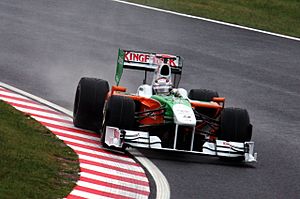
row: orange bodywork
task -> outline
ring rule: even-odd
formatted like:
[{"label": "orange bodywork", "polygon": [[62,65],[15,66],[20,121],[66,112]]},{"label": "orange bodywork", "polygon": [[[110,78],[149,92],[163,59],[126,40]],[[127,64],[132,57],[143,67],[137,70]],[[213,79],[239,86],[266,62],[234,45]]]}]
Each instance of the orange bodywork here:
[{"label": "orange bodywork", "polygon": [[[140,122],[140,124],[147,125],[160,124],[164,122],[164,119],[163,110],[160,110],[152,112],[152,114],[145,113],[140,115],[142,119],[138,122]],[[161,104],[157,101],[153,99],[149,98],[146,98],[138,96],[127,96],[132,98],[135,100],[140,102],[140,112],[150,111],[153,110],[161,108]]]},{"label": "orange bodywork", "polygon": [[[153,99],[139,96],[131,95],[126,95],[126,96],[131,98],[135,101],[139,101],[140,105],[139,112],[144,112],[153,110],[161,108],[161,104],[157,101]],[[143,125],[147,125],[160,124],[164,122],[164,119],[163,110],[153,111],[150,115],[147,113],[141,114],[140,117],[144,119],[142,119],[138,122]]]},{"label": "orange bodywork", "polygon": [[198,107],[207,108],[213,108],[218,109],[223,107],[219,104],[217,103],[206,103],[200,102],[196,101],[198,102],[192,101],[194,102],[191,102],[192,107],[194,108]]},{"label": "orange bodywork", "polygon": [[203,102],[205,103],[198,101],[192,101],[191,104],[193,108],[207,108],[216,109],[216,113],[215,116],[219,115],[222,110],[224,107],[225,102],[225,98],[219,97],[214,97],[212,101],[216,103],[209,103]]},{"label": "orange bodywork", "polygon": [[[161,108],[161,104],[157,101],[153,99],[135,95],[130,95],[122,93],[126,91],[126,88],[118,86],[114,86],[113,85],[112,90],[109,94],[109,96],[114,95],[119,95],[128,97],[134,100],[139,102],[139,108],[138,112],[144,112],[153,110]],[[143,113],[139,115],[140,118],[139,123],[143,125],[151,125],[160,124],[164,123],[164,119],[163,110],[159,110],[151,112],[151,114],[147,113]]]}]

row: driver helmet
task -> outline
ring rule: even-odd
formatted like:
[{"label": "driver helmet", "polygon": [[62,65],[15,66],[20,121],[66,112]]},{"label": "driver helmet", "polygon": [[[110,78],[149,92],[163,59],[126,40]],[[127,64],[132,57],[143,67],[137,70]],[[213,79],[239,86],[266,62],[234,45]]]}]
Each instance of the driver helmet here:
[{"label": "driver helmet", "polygon": [[159,66],[155,72],[153,81],[152,85],[154,93],[157,94],[169,94],[172,89],[171,72],[170,66],[166,64],[160,67]]}]

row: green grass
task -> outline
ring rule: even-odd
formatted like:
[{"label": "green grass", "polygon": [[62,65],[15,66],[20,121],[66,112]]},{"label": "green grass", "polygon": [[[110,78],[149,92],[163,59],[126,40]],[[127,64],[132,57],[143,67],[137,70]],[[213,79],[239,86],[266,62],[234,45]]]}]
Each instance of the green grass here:
[{"label": "green grass", "polygon": [[241,25],[287,35],[298,37],[300,37],[300,0],[225,0],[153,0],[128,0],[132,2],[143,4],[165,9],[179,12],[223,21]]},{"label": "green grass", "polygon": [[76,154],[60,140],[55,137],[52,133],[33,119],[27,116],[1,101],[0,102],[0,198],[5,199],[28,198],[32,199],[37,198],[41,199],[52,198],[62,198],[68,195],[74,186],[78,178],[79,166]]}]

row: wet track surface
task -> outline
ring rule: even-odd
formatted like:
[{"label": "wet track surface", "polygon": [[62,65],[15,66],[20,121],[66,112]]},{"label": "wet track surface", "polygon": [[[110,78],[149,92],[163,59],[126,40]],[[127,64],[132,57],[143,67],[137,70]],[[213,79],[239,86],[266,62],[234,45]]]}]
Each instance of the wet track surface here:
[{"label": "wet track surface", "polygon": [[[254,128],[253,139],[256,143],[256,150],[259,154],[259,163],[252,165],[239,165],[222,162],[217,159],[192,155],[173,154],[143,151],[160,168],[170,182],[172,198],[298,198],[300,194],[299,181],[300,177],[299,156],[300,130],[300,42],[191,19],[102,0],[88,0],[84,1],[74,0],[41,1],[29,0],[0,0],[0,81],[19,88],[72,110],[75,89],[81,76],[88,76],[106,79],[113,84],[117,53],[118,48],[179,54],[185,58],[181,87],[189,89],[194,88],[205,88],[217,90],[220,96],[226,97],[227,106],[236,106],[248,109]],[[133,93],[141,82],[143,74],[126,70],[121,81]]]}]

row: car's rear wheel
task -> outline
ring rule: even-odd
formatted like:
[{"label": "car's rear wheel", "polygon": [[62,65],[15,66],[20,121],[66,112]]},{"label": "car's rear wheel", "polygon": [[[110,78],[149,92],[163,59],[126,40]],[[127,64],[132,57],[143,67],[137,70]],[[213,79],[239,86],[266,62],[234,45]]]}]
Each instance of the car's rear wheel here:
[{"label": "car's rear wheel", "polygon": [[102,141],[102,146],[107,147],[105,143],[104,142],[105,134],[105,130],[106,126],[116,127],[120,129],[131,130],[134,128],[135,120],[135,105],[134,101],[130,98],[122,96],[112,95],[108,101],[107,106],[105,112],[105,119],[103,127],[103,133],[101,141]]},{"label": "car's rear wheel", "polygon": [[217,92],[212,90],[202,89],[191,89],[188,95],[189,99],[193,100],[204,101],[208,101],[206,102],[212,101],[214,97],[218,97],[219,96]]},{"label": "car's rear wheel", "polygon": [[77,87],[74,105],[73,116],[73,121],[75,126],[81,128],[94,131],[99,132],[101,128],[103,119],[103,109],[106,97],[109,90],[109,86],[107,81],[99,79],[93,78],[89,78],[83,77],[85,78],[81,78]]},{"label": "car's rear wheel", "polygon": [[247,110],[238,108],[224,108],[221,114],[220,123],[220,128],[218,132],[218,139],[223,140],[229,141],[240,142],[250,141],[252,136],[252,127]]},{"label": "car's rear wheel", "polygon": [[[215,97],[219,97],[218,93],[216,91],[204,89],[191,89],[188,95],[189,99],[194,100],[203,101],[208,102],[213,101],[214,96]],[[196,111],[199,113],[203,114],[209,117],[213,117],[216,115],[217,111],[216,109],[201,107],[196,107]]]}]

